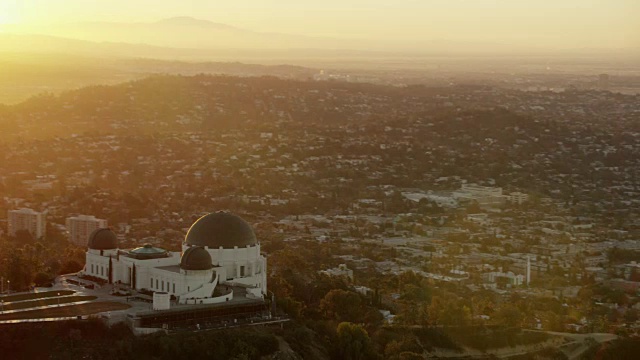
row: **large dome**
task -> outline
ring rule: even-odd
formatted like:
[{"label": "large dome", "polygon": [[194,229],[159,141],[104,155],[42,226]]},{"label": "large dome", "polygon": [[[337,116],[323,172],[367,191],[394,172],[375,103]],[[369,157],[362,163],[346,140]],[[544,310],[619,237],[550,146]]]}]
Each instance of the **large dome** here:
[{"label": "large dome", "polygon": [[236,246],[240,248],[257,244],[257,240],[254,232],[249,224],[238,216],[225,212],[215,212],[202,217],[193,224],[186,235],[185,242],[187,245],[208,247],[214,249],[222,247],[226,249],[232,249]]},{"label": "large dome", "polygon": [[187,248],[182,255],[180,267],[185,270],[208,270],[212,268],[212,259],[210,255],[207,250],[199,246]]},{"label": "large dome", "polygon": [[88,248],[98,250],[110,250],[118,248],[117,235],[109,228],[100,228],[93,231],[89,238],[88,243]]}]

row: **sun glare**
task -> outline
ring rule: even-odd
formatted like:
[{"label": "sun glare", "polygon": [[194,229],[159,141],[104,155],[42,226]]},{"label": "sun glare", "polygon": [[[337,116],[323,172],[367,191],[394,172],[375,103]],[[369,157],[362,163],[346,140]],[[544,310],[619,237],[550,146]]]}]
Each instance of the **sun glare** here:
[{"label": "sun glare", "polygon": [[19,19],[18,14],[16,10],[16,4],[12,2],[8,3],[0,3],[0,24],[11,24],[18,23]]}]

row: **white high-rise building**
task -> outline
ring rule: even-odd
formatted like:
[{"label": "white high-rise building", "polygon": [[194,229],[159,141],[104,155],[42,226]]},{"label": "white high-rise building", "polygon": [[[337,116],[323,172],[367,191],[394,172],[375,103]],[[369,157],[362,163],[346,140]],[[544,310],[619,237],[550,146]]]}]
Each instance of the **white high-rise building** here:
[{"label": "white high-rise building", "polygon": [[37,212],[31,209],[24,208],[19,210],[8,210],[8,230],[9,236],[16,236],[16,233],[21,230],[27,230],[35,239],[44,238],[46,231],[46,212]]},{"label": "white high-rise building", "polygon": [[93,232],[98,229],[107,227],[107,220],[102,219],[98,219],[94,216],[84,215],[79,215],[74,217],[70,217],[66,219],[66,226],[68,233],[70,242],[80,246],[87,246],[88,239]]}]

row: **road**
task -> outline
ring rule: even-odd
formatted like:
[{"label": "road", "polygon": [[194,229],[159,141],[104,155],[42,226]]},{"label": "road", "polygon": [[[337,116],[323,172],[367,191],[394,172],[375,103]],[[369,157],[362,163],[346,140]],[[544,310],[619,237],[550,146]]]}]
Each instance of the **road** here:
[{"label": "road", "polygon": [[561,336],[574,340],[565,344],[561,347],[563,351],[569,360],[577,359],[592,347],[597,344],[601,344],[618,339],[618,336],[614,334],[606,333],[595,333],[581,334],[545,331],[540,331],[552,335]]}]

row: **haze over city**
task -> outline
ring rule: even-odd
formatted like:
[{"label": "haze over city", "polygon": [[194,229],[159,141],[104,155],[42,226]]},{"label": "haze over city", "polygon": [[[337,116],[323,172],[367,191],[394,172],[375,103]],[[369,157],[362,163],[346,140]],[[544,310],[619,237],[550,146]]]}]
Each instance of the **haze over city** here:
[{"label": "haze over city", "polygon": [[[244,0],[231,2],[214,2],[205,0],[183,1],[120,0],[93,2],[78,0],[3,0],[0,6],[0,22],[5,30],[54,35],[86,40],[133,42],[123,33],[109,35],[100,33],[100,26],[106,26],[105,22],[117,23],[124,26],[140,25],[178,16],[185,16],[227,25],[231,28],[247,31],[296,35],[309,37],[307,48],[324,47],[396,51],[426,52],[445,49],[461,51],[467,48],[488,52],[496,50],[509,51],[535,51],[591,49],[616,49],[637,50],[640,46],[640,26],[637,21],[640,11],[640,3],[632,0],[559,0],[487,0],[467,1],[459,0],[399,1],[331,0],[319,2],[307,1]],[[188,39],[164,39],[147,37],[133,40],[144,40],[153,45],[174,46],[195,45]]]},{"label": "haze over city", "polygon": [[640,3],[635,0],[324,0],[153,1],[149,0],[0,0],[0,358],[12,359],[173,360],[179,359],[334,360],[508,359],[513,360],[613,360],[640,359]]}]

